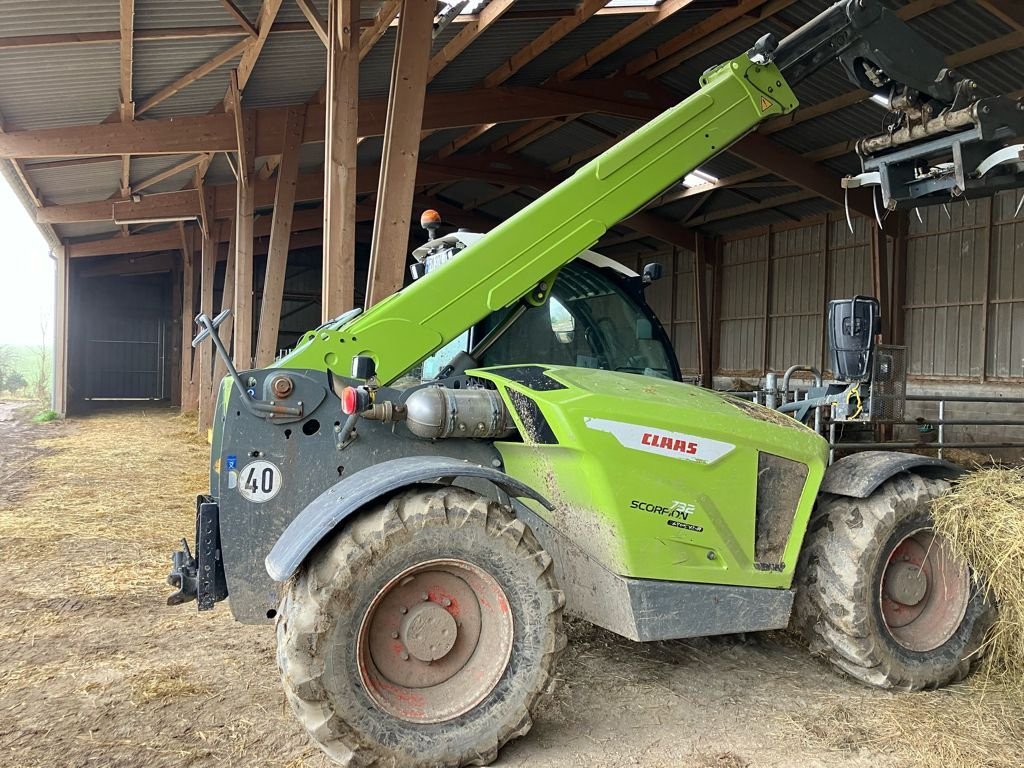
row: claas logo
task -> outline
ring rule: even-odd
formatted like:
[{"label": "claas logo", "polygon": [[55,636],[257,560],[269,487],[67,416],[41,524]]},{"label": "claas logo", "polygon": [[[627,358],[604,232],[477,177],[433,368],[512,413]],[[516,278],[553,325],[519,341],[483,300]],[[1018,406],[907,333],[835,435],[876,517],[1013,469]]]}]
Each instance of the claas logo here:
[{"label": "claas logo", "polygon": [[641,442],[642,445],[672,450],[680,453],[693,455],[697,453],[698,448],[698,444],[694,442],[689,442],[679,439],[674,439],[670,437],[647,432],[642,435]]}]

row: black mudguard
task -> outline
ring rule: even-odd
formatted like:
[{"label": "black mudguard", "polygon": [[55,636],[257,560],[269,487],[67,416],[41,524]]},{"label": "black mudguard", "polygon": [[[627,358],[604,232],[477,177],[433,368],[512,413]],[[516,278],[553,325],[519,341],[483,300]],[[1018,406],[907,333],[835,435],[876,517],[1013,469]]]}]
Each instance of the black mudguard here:
[{"label": "black mudguard", "polygon": [[265,560],[267,572],[276,583],[288,580],[318,543],[347,519],[370,503],[402,488],[420,483],[440,483],[462,478],[480,478],[490,482],[512,497],[530,497],[552,509],[550,502],[528,486],[498,470],[461,460],[440,456],[408,456],[379,463],[348,476],[321,494],[294,518],[274,545]]},{"label": "black mudguard", "polygon": [[965,470],[958,465],[935,458],[906,453],[883,451],[864,451],[849,455],[837,461],[826,470],[820,490],[826,493],[855,498],[866,498],[885,482],[901,472],[911,471],[929,477],[952,480],[960,476]]}]

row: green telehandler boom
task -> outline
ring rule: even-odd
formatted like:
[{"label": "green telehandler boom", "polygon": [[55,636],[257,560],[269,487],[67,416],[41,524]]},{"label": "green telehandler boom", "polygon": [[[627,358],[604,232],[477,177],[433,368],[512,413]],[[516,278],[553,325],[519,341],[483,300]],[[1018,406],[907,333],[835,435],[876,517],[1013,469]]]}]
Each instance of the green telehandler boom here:
[{"label": "green telehandler boom", "polygon": [[[664,332],[643,298],[643,278],[588,250],[606,231],[767,119],[798,108],[792,86],[836,58],[855,83],[887,98],[895,120],[885,136],[862,141],[863,173],[846,180],[846,187],[879,187],[881,209],[988,191],[1014,179],[1020,167],[1006,141],[1024,133],[1024,112],[1006,98],[979,100],[969,82],[945,67],[942,55],[876,0],[842,0],[781,41],[765,35],[752,50],[704,73],[699,89],[487,234],[434,237],[416,252],[418,280],[365,312],[354,310],[304,335],[294,350],[266,369],[236,371],[216,330],[228,317],[198,317],[197,345],[209,337],[229,366],[218,392],[211,451],[210,492],[198,497],[194,554],[186,541],[173,556],[171,605],[195,600],[202,611],[225,599],[240,622],[275,624],[281,680],[296,715],[325,753],[345,765],[453,766],[489,763],[506,741],[526,733],[564,644],[563,610],[639,642],[796,626],[835,667],[868,684],[906,689],[938,686],[966,675],[994,612],[969,572],[932,530],[929,503],[958,472],[952,465],[920,456],[866,451],[829,465],[828,444],[816,431],[776,410],[684,383]],[[811,402],[782,405],[802,418],[826,408],[835,420],[863,420],[887,394],[892,368],[874,344],[879,305],[863,297],[831,306],[834,382],[818,387]]]}]

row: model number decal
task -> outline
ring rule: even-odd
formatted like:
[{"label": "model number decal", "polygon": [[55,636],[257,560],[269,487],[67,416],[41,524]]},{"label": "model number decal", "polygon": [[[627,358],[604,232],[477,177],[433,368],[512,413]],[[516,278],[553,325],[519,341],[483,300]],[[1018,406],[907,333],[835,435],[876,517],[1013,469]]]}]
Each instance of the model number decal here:
[{"label": "model number decal", "polygon": [[630,502],[630,508],[667,517],[667,525],[696,532],[703,532],[704,527],[686,522],[696,510],[695,504],[674,500],[668,505],[635,499]]},{"label": "model number decal", "polygon": [[238,476],[238,491],[246,500],[256,503],[264,503],[274,498],[280,490],[282,483],[282,476],[279,468],[270,461],[262,460],[256,460],[243,467]]},{"label": "model number decal", "polygon": [[588,428],[612,434],[623,447],[696,463],[712,464],[728,454],[736,447],[732,444],[703,437],[657,429],[652,427],[598,418],[585,417],[585,423]]}]

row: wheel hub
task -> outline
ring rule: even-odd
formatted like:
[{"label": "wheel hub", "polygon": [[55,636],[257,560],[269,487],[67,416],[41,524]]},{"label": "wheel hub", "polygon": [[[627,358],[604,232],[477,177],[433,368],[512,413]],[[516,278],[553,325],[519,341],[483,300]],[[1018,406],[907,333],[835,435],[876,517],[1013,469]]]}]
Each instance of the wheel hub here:
[{"label": "wheel hub", "polygon": [[437,603],[427,602],[418,604],[402,619],[399,635],[403,644],[415,658],[425,662],[435,661],[445,656],[452,650],[457,638],[458,628],[455,619]]},{"label": "wheel hub", "polygon": [[885,594],[889,599],[902,605],[917,606],[925,596],[928,589],[928,581],[922,569],[908,562],[898,562],[891,565],[887,571],[884,586]]},{"label": "wheel hub", "polygon": [[929,529],[923,528],[909,534],[896,543],[890,552],[881,576],[879,595],[882,620],[891,637],[906,649],[918,652],[927,652],[942,646],[955,634],[965,616],[970,596],[970,578],[967,566],[955,558],[942,538]]},{"label": "wheel hub", "polygon": [[436,560],[406,569],[381,588],[362,618],[357,645],[357,660],[364,688],[375,704],[392,715],[413,722],[441,722],[465,713],[481,702],[499,682],[510,660],[513,638],[513,620],[505,594],[494,578],[478,567],[460,560]]}]

